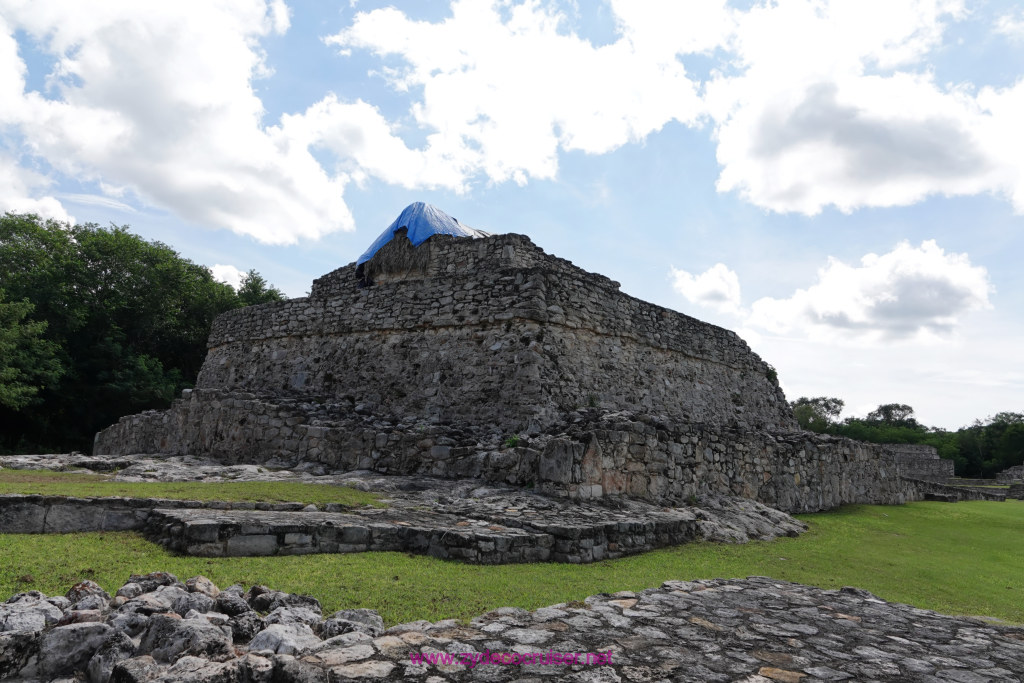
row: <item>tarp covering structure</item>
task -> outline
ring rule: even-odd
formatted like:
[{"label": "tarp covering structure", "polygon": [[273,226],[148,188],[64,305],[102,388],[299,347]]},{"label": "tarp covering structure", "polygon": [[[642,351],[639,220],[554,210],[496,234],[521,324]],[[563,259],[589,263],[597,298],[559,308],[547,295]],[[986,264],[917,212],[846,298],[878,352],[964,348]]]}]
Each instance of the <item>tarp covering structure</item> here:
[{"label": "tarp covering structure", "polygon": [[490,236],[490,233],[465,226],[449,215],[433,206],[422,202],[416,202],[406,207],[396,219],[371,245],[356,262],[358,266],[371,259],[378,250],[392,239],[397,231],[403,228],[407,228],[407,236],[414,246],[419,245],[434,235],[439,234],[476,238]]}]

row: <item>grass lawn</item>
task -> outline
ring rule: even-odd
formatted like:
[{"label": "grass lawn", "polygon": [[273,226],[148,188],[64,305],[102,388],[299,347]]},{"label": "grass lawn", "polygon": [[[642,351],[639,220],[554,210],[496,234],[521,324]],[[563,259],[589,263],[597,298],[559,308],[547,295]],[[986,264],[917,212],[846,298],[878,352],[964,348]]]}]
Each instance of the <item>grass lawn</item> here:
[{"label": "grass lawn", "polygon": [[591,594],[656,587],[665,580],[762,575],[829,588],[852,585],[869,590],[886,599],[953,614],[989,616],[1024,624],[1024,501],[1005,502],[917,503],[901,506],[850,506],[836,511],[802,516],[812,529],[801,537],[737,545],[699,543],[591,565],[546,564],[493,566],[468,565],[399,553],[378,553],[257,558],[195,558],[175,556],[131,533],[79,534],[60,536],[0,535],[0,599],[16,591],[35,589],[51,594],[63,593],[77,580],[90,577],[112,592],[132,574],[167,569],[183,579],[201,573],[223,588],[232,583],[263,583],[276,589],[315,595],[328,611],[349,607],[376,608],[389,624],[419,619],[468,618],[500,606],[536,607],[583,598]]},{"label": "grass lawn", "polygon": [[349,506],[369,505],[382,507],[377,496],[348,487],[323,484],[280,482],[144,482],[140,483],[113,481],[104,475],[43,470],[26,470],[4,469],[0,471],[0,494],[25,494],[60,495],[78,497],[107,497],[111,496],[165,498],[171,499],[270,502],[297,502],[318,504],[337,503]]}]

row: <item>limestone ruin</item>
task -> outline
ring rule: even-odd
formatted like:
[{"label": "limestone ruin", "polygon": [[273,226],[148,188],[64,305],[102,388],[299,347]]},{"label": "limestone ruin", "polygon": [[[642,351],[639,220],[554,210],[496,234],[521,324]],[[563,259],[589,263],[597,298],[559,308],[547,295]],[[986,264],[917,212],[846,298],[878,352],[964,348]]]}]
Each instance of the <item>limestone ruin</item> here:
[{"label": "limestone ruin", "polygon": [[168,409],[129,416],[96,435],[94,454],[118,455],[149,453],[211,456],[224,462],[447,477],[473,477],[578,500],[627,496],[656,504],[677,505],[704,494],[743,496],[789,512],[817,511],[848,503],[900,503],[924,496],[915,480],[944,480],[953,466],[927,447],[879,446],[800,431],[770,366],[760,359],[735,333],[623,294],[616,282],[546,253],[523,235],[509,234],[472,238],[436,234],[416,246],[401,229],[363,264],[352,263],[315,280],[308,297],[230,311],[216,319],[209,340],[209,351],[194,390],[189,390]]}]

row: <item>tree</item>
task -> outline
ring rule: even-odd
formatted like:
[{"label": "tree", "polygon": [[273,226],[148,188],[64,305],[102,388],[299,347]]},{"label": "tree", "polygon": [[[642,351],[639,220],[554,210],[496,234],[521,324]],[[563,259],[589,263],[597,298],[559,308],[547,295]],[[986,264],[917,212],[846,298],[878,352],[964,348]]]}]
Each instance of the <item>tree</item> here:
[{"label": "tree", "polygon": [[237,294],[238,298],[244,306],[280,301],[284,299],[283,291],[268,285],[265,279],[255,270],[249,270],[242,278]]},{"label": "tree", "polygon": [[[194,382],[206,353],[206,342],[213,319],[222,312],[246,305],[231,286],[215,281],[209,269],[183,258],[168,245],[144,240],[124,227],[101,228],[95,224],[71,225],[29,215],[7,214],[0,218],[0,277],[10,300],[33,305],[32,318],[46,325],[37,329],[37,336],[53,345],[55,358],[66,370],[57,382],[39,382],[35,402],[18,409],[0,402],[0,448],[24,450],[88,448],[94,433],[122,416],[152,408],[166,407],[171,399]],[[248,293],[253,300],[274,301],[282,295],[251,270]]]},{"label": "tree", "polygon": [[893,403],[891,404],[883,404],[867,415],[866,421],[870,423],[881,424],[892,426],[915,428],[919,426],[916,420],[913,416],[914,410],[910,405]]},{"label": "tree", "polygon": [[831,397],[818,397],[812,398],[802,397],[791,403],[795,416],[802,429],[822,433],[837,421],[845,404],[843,400]]},{"label": "tree", "polygon": [[64,371],[56,357],[57,347],[41,337],[46,328],[46,322],[27,320],[35,307],[29,302],[4,302],[5,292],[0,288],[0,406],[16,411],[40,400],[37,396],[41,389],[54,383]]}]

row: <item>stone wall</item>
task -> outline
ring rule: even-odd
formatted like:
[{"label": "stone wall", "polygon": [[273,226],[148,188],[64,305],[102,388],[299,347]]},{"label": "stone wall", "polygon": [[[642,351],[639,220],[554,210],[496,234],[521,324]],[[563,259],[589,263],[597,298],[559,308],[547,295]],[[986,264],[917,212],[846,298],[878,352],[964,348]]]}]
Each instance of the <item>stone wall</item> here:
[{"label": "stone wall", "polygon": [[1002,471],[996,474],[996,480],[1000,483],[1024,482],[1024,465],[1018,465]]},{"label": "stone wall", "polygon": [[852,503],[897,504],[921,498],[915,485],[903,478],[907,463],[891,458],[886,447],[808,432],[774,433],[713,427],[698,424],[668,425],[639,416],[607,415],[575,425],[570,431],[549,443],[539,462],[541,490],[576,498],[624,495],[664,504],[682,504],[696,496],[713,493],[746,497],[787,512],[813,512]]},{"label": "stone wall", "polygon": [[[82,498],[66,496],[6,494],[0,496],[0,527],[4,533],[21,534],[58,534],[103,531],[124,531],[145,529],[155,509],[254,510],[285,512],[301,510],[304,506],[297,503],[199,501],[153,498]],[[340,510],[342,506],[334,506],[334,510]]]},{"label": "stone wall", "polygon": [[[315,280],[310,297],[231,311],[214,321],[209,352],[196,387],[284,396],[350,401],[383,416],[414,416],[437,423],[448,420],[495,425],[504,431],[538,431],[558,421],[564,412],[585,406],[646,411],[682,420],[760,428],[795,428],[791,412],[770,369],[732,332],[622,294],[615,282],[548,255],[522,235],[502,235],[476,240],[435,236],[415,250],[427,249],[430,257],[423,272],[403,270],[400,277],[389,278],[385,267],[372,287],[361,287],[353,264]],[[394,249],[413,247],[401,236]]]},{"label": "stone wall", "polygon": [[955,464],[953,460],[940,458],[936,450],[933,446],[921,444],[883,444],[875,446],[885,457],[900,462],[902,476],[925,481],[944,482],[953,477]]},{"label": "stone wall", "polygon": [[806,432],[768,432],[693,423],[670,423],[632,414],[587,410],[575,412],[569,422],[512,446],[486,431],[459,425],[395,422],[345,409],[344,404],[315,405],[296,400],[272,402],[251,396],[195,389],[169,409],[127,417],[98,435],[95,452],[125,455],[135,453],[207,454],[229,463],[265,463],[286,468],[313,461],[335,470],[367,469],[390,474],[421,474],[446,477],[479,477],[492,482],[537,487],[544,492],[576,499],[592,499],[624,495],[662,504],[681,504],[706,493],[747,497],[788,512],[820,511],[848,503],[900,503],[919,498],[916,487],[900,478],[923,469],[905,453],[895,458],[892,448]]},{"label": "stone wall", "polygon": [[937,480],[953,472],[928,447],[876,446],[800,432],[772,371],[734,333],[622,294],[617,283],[545,253],[520,234],[474,239],[435,236],[417,248],[398,236],[376,254],[360,278],[353,264],[316,279],[309,297],[232,311],[216,319],[196,390],[184,394],[170,409],[127,417],[96,436],[96,454],[166,453],[208,455],[230,463],[261,463],[285,467],[314,462],[333,470],[367,469],[383,473],[465,477],[525,486],[576,499],[626,495],[661,504],[678,504],[703,493],[740,495],[789,511],[817,511],[848,503],[901,503],[918,495],[900,476]]},{"label": "stone wall", "polygon": [[1002,490],[953,486],[931,481],[915,480],[913,482],[925,499],[944,500],[951,502],[966,501],[1005,501],[1008,496],[1006,491]]}]

